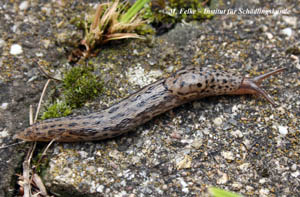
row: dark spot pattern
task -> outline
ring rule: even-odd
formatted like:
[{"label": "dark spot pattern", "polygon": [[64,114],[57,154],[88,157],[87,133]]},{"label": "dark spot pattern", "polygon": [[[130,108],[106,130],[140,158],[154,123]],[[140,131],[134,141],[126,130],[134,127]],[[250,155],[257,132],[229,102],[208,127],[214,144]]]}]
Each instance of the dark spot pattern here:
[{"label": "dark spot pattern", "polygon": [[79,124],[75,122],[68,124],[68,127],[74,127]]},{"label": "dark spot pattern", "polygon": [[107,112],[109,113],[113,113],[119,109],[119,107],[113,107]]},{"label": "dark spot pattern", "polygon": [[183,88],[185,86],[185,82],[183,80],[180,84],[180,88]]}]

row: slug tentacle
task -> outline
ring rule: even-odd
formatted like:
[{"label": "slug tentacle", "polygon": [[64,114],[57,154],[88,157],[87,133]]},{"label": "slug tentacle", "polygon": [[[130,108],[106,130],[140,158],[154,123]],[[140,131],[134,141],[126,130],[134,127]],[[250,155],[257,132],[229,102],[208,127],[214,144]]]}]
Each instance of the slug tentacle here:
[{"label": "slug tentacle", "polygon": [[260,95],[263,97],[274,106],[276,106],[275,102],[274,101],[268,94],[268,93],[259,86],[262,82],[265,79],[275,74],[284,70],[285,70],[285,68],[281,68],[264,74],[253,78],[249,78],[245,77],[242,82],[239,88],[231,93],[229,94],[238,94],[236,95],[245,94],[253,94]]},{"label": "slug tentacle", "polygon": [[229,94],[257,94],[262,96],[275,106],[275,103],[265,91],[259,87],[262,81],[268,77],[284,70],[283,68],[252,78],[244,77],[228,72],[217,70],[210,68],[186,68],[179,71],[167,78],[156,81],[108,108],[101,111],[83,116],[72,116],[61,118],[51,119],[32,125],[15,137],[28,141],[50,141],[53,139],[64,142],[87,141],[100,140],[115,137],[123,133],[134,130],[138,126],[150,120],[154,117],[180,105],[203,97]]}]

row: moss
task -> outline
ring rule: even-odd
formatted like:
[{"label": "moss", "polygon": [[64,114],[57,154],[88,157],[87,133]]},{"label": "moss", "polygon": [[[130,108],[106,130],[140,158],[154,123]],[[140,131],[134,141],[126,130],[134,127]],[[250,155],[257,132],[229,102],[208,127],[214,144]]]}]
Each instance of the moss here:
[{"label": "moss", "polygon": [[74,67],[64,73],[63,86],[62,96],[59,97],[58,100],[48,107],[46,111],[42,115],[41,119],[45,119],[63,117],[71,114],[72,110],[73,109],[82,107],[86,102],[93,99],[99,95],[99,93],[103,91],[103,82],[97,78],[97,77],[93,72],[93,67],[89,66],[83,66],[79,67]]},{"label": "moss", "polygon": [[32,163],[35,168],[35,172],[39,174],[44,174],[48,168],[49,166],[50,158],[49,160],[49,155],[43,155],[43,153],[41,152],[39,153],[34,157],[33,158]]},{"label": "moss", "polygon": [[70,106],[65,103],[67,102],[63,101],[57,101],[53,104],[51,105],[46,109],[48,110],[44,112],[41,118],[43,120],[51,118],[55,118],[67,116],[67,115],[71,114],[72,110]]},{"label": "moss", "polygon": [[103,83],[97,79],[97,76],[92,73],[93,69],[92,67],[74,67],[68,71],[65,75],[63,82],[64,91],[63,92],[66,102],[71,108],[75,108],[82,107],[86,101],[93,99],[103,90]]}]

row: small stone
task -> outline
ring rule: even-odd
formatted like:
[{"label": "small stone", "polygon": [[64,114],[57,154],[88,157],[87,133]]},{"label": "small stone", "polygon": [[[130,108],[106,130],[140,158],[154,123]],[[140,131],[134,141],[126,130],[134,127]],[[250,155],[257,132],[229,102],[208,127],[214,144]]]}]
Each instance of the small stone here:
[{"label": "small stone", "polygon": [[297,17],[287,16],[283,16],[282,18],[284,22],[290,25],[291,25],[296,28],[297,24]]},{"label": "small stone", "polygon": [[255,189],[251,186],[246,186],[246,191],[253,191]]},{"label": "small stone", "polygon": [[181,137],[180,133],[179,133],[176,131],[175,131],[171,133],[170,137],[176,139],[181,139]]},{"label": "small stone", "polygon": [[0,40],[0,48],[1,48],[5,45],[5,41],[1,39]]},{"label": "small stone", "polygon": [[195,139],[191,145],[193,148],[198,149],[202,146],[203,143],[201,139]]},{"label": "small stone", "polygon": [[283,34],[289,37],[292,35],[292,29],[290,28],[286,28],[281,31],[282,33]]},{"label": "small stone", "polygon": [[269,32],[266,32],[265,34],[269,40],[273,39],[273,35]]},{"label": "small stone", "polygon": [[237,167],[244,172],[247,172],[249,169],[250,163],[244,163],[239,166]]},{"label": "small stone", "polygon": [[269,190],[265,188],[266,189],[260,189],[259,193],[261,197],[262,196],[265,197],[266,195],[267,197],[270,191]]},{"label": "small stone", "polygon": [[4,130],[0,131],[0,138],[4,138],[8,136],[9,136],[8,130],[5,128]]},{"label": "small stone", "polygon": [[162,187],[163,190],[168,190],[168,187],[165,183]]},{"label": "small stone", "polygon": [[87,152],[83,151],[78,151],[78,152],[80,155],[82,159],[87,158],[88,154]]},{"label": "small stone", "polygon": [[188,193],[189,191],[187,187],[188,185],[184,180],[183,178],[178,178],[179,181],[182,187],[182,191],[185,193]]},{"label": "small stone", "polygon": [[300,176],[300,171],[296,171],[296,172],[291,173],[291,176],[297,178],[298,178],[299,174]]},{"label": "small stone", "polygon": [[19,5],[19,9],[22,10],[27,10],[29,6],[29,5],[28,1],[24,1]]},{"label": "small stone", "polygon": [[48,49],[50,44],[51,44],[51,41],[49,40],[42,40],[42,42],[45,48]]},{"label": "small stone", "polygon": [[8,106],[8,103],[2,103],[0,107],[1,109],[6,110]]},{"label": "small stone", "polygon": [[234,136],[237,138],[242,138],[243,137],[243,133],[239,130],[235,130],[237,131],[233,131],[232,134]]},{"label": "small stone", "polygon": [[222,177],[217,180],[217,184],[226,184],[228,181],[228,175],[226,173],[218,172],[219,175],[222,175]]},{"label": "small stone", "polygon": [[232,152],[228,151],[223,151],[222,154],[223,157],[228,160],[234,160],[234,156]]},{"label": "small stone", "polygon": [[202,134],[209,135],[210,133],[210,132],[208,128],[205,128],[202,132],[204,133]]},{"label": "small stone", "polygon": [[96,190],[98,193],[103,193],[104,187],[103,185],[99,185]]},{"label": "small stone", "polygon": [[266,179],[264,178],[260,179],[259,182],[260,184],[264,184],[266,181]]},{"label": "small stone", "polygon": [[284,126],[280,126],[279,124],[278,129],[279,133],[283,135],[289,134],[288,133],[288,128]]},{"label": "small stone", "polygon": [[242,184],[238,182],[234,182],[232,185],[232,187],[236,190],[238,190],[242,188]]},{"label": "small stone", "polygon": [[185,155],[184,159],[180,161],[176,164],[176,166],[178,170],[183,169],[191,168],[192,158],[190,156],[186,155]]},{"label": "small stone", "polygon": [[236,105],[235,105],[232,107],[232,111],[233,113],[238,111],[239,109],[240,108]]},{"label": "small stone", "polygon": [[218,117],[213,120],[215,121],[213,121],[216,126],[218,126],[222,125],[223,121],[222,118]]},{"label": "small stone", "polygon": [[35,54],[37,57],[43,57],[44,56],[43,53],[39,52]]},{"label": "small stone", "polygon": [[18,44],[13,44],[10,49],[10,54],[14,55],[18,55],[23,53],[22,46]]},{"label": "small stone", "polygon": [[280,114],[285,114],[285,109],[281,106],[277,108],[277,109]]},{"label": "small stone", "polygon": [[296,171],[297,167],[296,163],[295,165],[294,163],[291,167],[292,172],[293,171]]}]

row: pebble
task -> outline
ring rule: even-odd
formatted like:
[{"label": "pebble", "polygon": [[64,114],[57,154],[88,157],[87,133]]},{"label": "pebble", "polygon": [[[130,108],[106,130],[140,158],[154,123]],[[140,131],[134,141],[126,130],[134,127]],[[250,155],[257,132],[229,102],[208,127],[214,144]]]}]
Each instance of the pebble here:
[{"label": "pebble", "polygon": [[279,125],[278,127],[277,127],[280,134],[284,135],[288,134],[288,128],[284,126]]},{"label": "pebble", "polygon": [[265,188],[266,189],[260,189],[259,193],[260,195],[261,196],[266,197],[264,196],[268,196],[270,191],[269,190]]},{"label": "pebble", "polygon": [[13,44],[10,49],[10,54],[13,55],[18,55],[23,53],[22,46],[18,44]]},{"label": "pebble", "polygon": [[226,173],[218,172],[219,175],[222,175],[222,177],[217,180],[217,184],[226,184],[228,182],[228,178],[229,179],[227,174]]},{"label": "pebble", "polygon": [[243,133],[239,130],[235,130],[237,131],[232,131],[232,135],[237,138],[242,138],[243,137]]},{"label": "pebble", "polygon": [[27,10],[29,6],[29,5],[28,1],[24,1],[19,5],[19,9],[22,10]]},{"label": "pebble", "polygon": [[0,107],[1,109],[6,110],[8,106],[8,103],[2,103]]},{"label": "pebble", "polygon": [[184,159],[183,159],[176,164],[176,166],[178,170],[182,169],[186,169],[191,168],[192,160],[192,158],[187,155],[185,155]]},{"label": "pebble", "polygon": [[215,121],[213,121],[216,126],[218,126],[222,125],[223,121],[222,118],[218,117],[213,120]]},{"label": "pebble", "polygon": [[203,145],[202,139],[195,139],[191,145],[193,148],[198,149],[202,146],[202,143]]},{"label": "pebble", "polygon": [[187,187],[188,185],[184,180],[183,178],[178,178],[179,181],[182,187],[182,191],[185,193],[188,193],[189,191]]},{"label": "pebble", "polygon": [[260,184],[264,184],[266,181],[266,179],[264,178],[260,179],[259,182]]},{"label": "pebble", "polygon": [[281,106],[277,108],[277,109],[280,114],[285,114],[285,109]]},{"label": "pebble", "polygon": [[232,152],[228,151],[223,151],[222,154],[223,157],[228,160],[234,160],[234,156]]},{"label": "pebble", "polygon": [[97,192],[102,193],[103,193],[104,187],[103,185],[99,185],[96,190]]},{"label": "pebble", "polygon": [[9,136],[8,130],[6,128],[0,132],[0,138],[4,138],[8,136]]},{"label": "pebble", "polygon": [[1,48],[5,45],[5,41],[1,39],[0,40],[0,48]]},{"label": "pebble", "polygon": [[287,16],[283,16],[282,18],[284,22],[290,25],[291,25],[296,28],[297,24],[297,17]]},{"label": "pebble", "polygon": [[290,28],[286,28],[281,31],[282,33],[283,34],[289,37],[292,35],[292,29]]},{"label": "pebble", "polygon": [[291,176],[297,178],[298,178],[299,174],[300,176],[300,171],[296,171],[292,173],[291,172]]},{"label": "pebble", "polygon": [[250,164],[251,163],[244,163],[239,166],[237,167],[244,172],[247,172],[249,170]]},{"label": "pebble", "polygon": [[297,166],[298,165],[294,164],[291,166],[291,170],[293,171],[296,171],[297,170]]},{"label": "pebble", "polygon": [[273,35],[269,32],[266,32],[265,34],[269,40],[273,39]]},{"label": "pebble", "polygon": [[232,187],[236,190],[237,190],[241,189],[243,185],[242,184],[238,182],[234,182],[232,185]]}]

